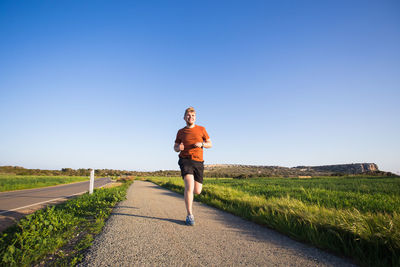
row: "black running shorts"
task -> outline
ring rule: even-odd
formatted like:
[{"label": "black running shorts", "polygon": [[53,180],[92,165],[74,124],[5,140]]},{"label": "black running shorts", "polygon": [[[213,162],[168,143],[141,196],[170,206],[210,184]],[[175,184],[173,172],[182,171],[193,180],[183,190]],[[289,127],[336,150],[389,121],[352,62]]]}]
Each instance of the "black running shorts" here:
[{"label": "black running shorts", "polygon": [[184,158],[180,158],[178,162],[179,166],[180,166],[182,178],[184,178],[184,176],[188,174],[192,174],[194,176],[194,180],[202,184],[203,182],[203,178],[204,166],[203,162],[196,161],[189,159]]}]

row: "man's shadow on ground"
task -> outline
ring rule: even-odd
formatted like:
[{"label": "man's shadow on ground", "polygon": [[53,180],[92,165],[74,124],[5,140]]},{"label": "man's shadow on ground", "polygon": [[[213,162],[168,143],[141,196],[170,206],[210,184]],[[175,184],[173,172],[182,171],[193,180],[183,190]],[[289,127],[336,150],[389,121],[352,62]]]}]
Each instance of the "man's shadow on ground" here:
[{"label": "man's shadow on ground", "polygon": [[147,216],[138,215],[132,214],[128,214],[116,212],[114,212],[110,214],[112,215],[123,216],[129,216],[143,218],[156,220],[163,221],[171,222],[177,224],[181,225],[185,225],[185,222],[181,220],[172,219],[166,218],[162,218]]}]

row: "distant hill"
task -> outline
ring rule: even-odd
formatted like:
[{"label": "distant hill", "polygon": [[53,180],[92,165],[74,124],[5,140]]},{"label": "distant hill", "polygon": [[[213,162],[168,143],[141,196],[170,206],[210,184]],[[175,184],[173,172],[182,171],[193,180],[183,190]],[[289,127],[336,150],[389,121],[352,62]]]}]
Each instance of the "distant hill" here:
[{"label": "distant hill", "polygon": [[374,163],[357,163],[353,164],[344,164],[334,165],[312,166],[299,166],[294,168],[304,171],[313,170],[319,172],[344,173],[342,174],[360,174],[368,172],[375,172],[379,171],[378,166]]},{"label": "distant hill", "polygon": [[283,177],[296,177],[319,176],[330,176],[353,175],[363,174],[376,175],[394,175],[390,173],[380,171],[375,163],[355,163],[353,164],[325,165],[323,166],[300,166],[289,168],[290,167],[270,166],[240,165],[236,164],[213,164],[205,165],[205,176],[212,177],[244,177],[242,178],[251,177],[272,177],[276,176]]},{"label": "distant hill", "polygon": [[[392,173],[380,171],[375,163],[357,163],[355,164],[345,164],[317,166],[300,166],[289,168],[290,167],[270,166],[240,165],[238,164],[213,164],[205,165],[204,177],[225,177],[240,178],[263,177],[297,177],[330,176],[357,175],[362,174],[380,176],[398,176]],[[0,174],[31,175],[84,176],[88,176],[91,169],[79,169],[63,168],[59,170],[28,169],[16,166],[0,166]],[[180,170],[161,170],[149,172],[106,169],[96,169],[95,172],[96,177],[118,176],[180,176]]]}]

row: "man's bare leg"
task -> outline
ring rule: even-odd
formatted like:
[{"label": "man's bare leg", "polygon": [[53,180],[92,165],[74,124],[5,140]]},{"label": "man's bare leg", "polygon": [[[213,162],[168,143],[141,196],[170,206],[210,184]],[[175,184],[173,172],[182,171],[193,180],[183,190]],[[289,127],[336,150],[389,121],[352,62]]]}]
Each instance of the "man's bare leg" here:
[{"label": "man's bare leg", "polygon": [[187,174],[184,178],[185,187],[184,196],[185,203],[187,211],[187,215],[192,215],[193,194],[200,194],[202,190],[202,184],[194,180],[194,176],[191,174]]},{"label": "man's bare leg", "polygon": [[191,215],[192,213],[193,194],[194,186],[194,177],[192,174],[188,174],[184,176],[185,189],[184,193],[184,197],[187,213],[187,215]]}]

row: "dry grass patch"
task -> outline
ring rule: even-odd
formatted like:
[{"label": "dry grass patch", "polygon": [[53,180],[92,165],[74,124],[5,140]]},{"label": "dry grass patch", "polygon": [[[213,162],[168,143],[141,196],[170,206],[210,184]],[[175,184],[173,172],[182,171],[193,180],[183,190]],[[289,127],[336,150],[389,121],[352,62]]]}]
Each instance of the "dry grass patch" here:
[{"label": "dry grass patch", "polygon": [[102,187],[103,188],[111,188],[119,186],[123,184],[122,182],[111,182],[113,183],[109,183]]}]

